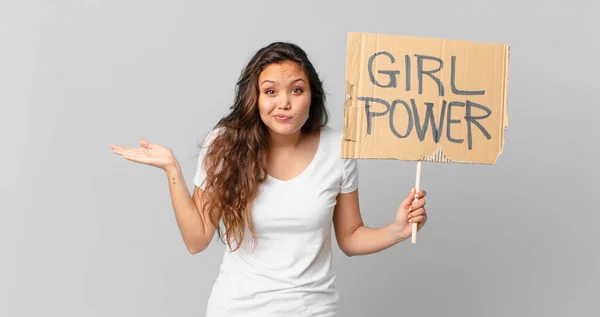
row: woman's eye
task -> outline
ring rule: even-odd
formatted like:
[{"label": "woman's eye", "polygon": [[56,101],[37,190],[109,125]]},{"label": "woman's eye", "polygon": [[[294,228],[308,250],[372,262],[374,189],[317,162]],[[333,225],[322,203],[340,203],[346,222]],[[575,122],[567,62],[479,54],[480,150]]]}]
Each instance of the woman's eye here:
[{"label": "woman's eye", "polygon": [[304,92],[303,91],[303,89],[299,88],[295,88],[294,87],[293,92],[300,93]]},{"label": "woman's eye", "polygon": [[275,91],[271,89],[267,90],[264,92],[267,94],[271,94],[275,93]]}]

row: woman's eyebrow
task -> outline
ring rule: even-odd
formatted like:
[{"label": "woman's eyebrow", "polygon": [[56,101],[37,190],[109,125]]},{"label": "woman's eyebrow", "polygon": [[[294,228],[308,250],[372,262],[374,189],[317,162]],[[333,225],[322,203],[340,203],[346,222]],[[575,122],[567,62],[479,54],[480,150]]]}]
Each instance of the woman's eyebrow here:
[{"label": "woman's eyebrow", "polygon": [[[266,83],[277,84],[277,81],[269,79],[266,79],[260,84],[261,86]],[[306,81],[302,78],[298,78],[294,80],[293,79],[292,84],[293,84],[299,81],[306,83]]]},{"label": "woman's eyebrow", "polygon": [[276,81],[268,79],[264,80],[261,84],[262,85],[266,83],[276,84]]}]

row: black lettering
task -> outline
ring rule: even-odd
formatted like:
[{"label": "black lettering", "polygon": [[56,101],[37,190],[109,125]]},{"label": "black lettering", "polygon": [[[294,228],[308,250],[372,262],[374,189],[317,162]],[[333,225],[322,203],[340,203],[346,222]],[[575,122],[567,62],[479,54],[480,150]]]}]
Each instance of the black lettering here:
[{"label": "black lettering", "polygon": [[[466,102],[456,101],[447,102],[446,100],[442,100],[440,115],[437,121],[434,112],[435,103],[431,102],[424,102],[426,108],[423,121],[421,121],[415,98],[410,99],[411,106],[403,100],[399,99],[394,100],[391,104],[387,101],[380,98],[372,97],[358,97],[357,99],[365,102],[365,109],[367,125],[367,134],[371,135],[373,124],[371,119],[389,114],[389,126],[392,133],[399,138],[406,138],[410,135],[414,125],[419,140],[423,142],[431,123],[432,136],[435,143],[439,143],[442,133],[445,120],[446,122],[446,131],[447,139],[451,142],[461,144],[465,141],[461,138],[459,139],[451,137],[451,128],[452,124],[459,124],[461,120],[452,118],[452,107],[465,107],[465,114],[464,118],[467,125],[467,130],[468,150],[473,149],[473,125],[477,127],[486,138],[487,140],[491,140],[491,135],[479,121],[487,118],[492,114],[492,110],[485,106],[468,100]],[[404,134],[399,133],[395,126],[394,119],[398,104],[402,104],[407,114],[407,122],[406,129]],[[385,110],[381,111],[373,111],[374,102],[385,106]],[[481,110],[485,113],[481,115],[473,115],[473,107]],[[446,116],[446,107],[448,112]]]},{"label": "black lettering", "polygon": [[[408,104],[404,101],[399,99],[398,100],[394,100],[391,105],[389,118],[390,120],[389,122],[390,128],[393,134],[399,138],[407,138],[410,133],[412,129],[413,125],[413,120],[410,108]],[[408,121],[406,131],[407,132],[403,135],[399,134],[396,129],[393,122],[394,120],[394,114],[396,107],[397,103],[401,103],[405,108],[407,112],[408,116]]]},{"label": "black lettering", "polygon": [[369,58],[368,63],[368,70],[370,79],[373,84],[380,87],[387,88],[397,88],[397,79],[396,75],[400,74],[400,70],[379,70],[378,73],[380,74],[384,74],[388,75],[390,79],[388,84],[384,85],[380,84],[376,79],[373,72],[373,65],[375,57],[382,55],[389,57],[391,64],[395,63],[395,59],[391,53],[383,51],[382,52],[378,52],[374,54]]},{"label": "black lettering", "polygon": [[[359,97],[356,99],[363,101],[365,101],[365,110],[367,118],[367,134],[371,135],[372,119],[374,117],[383,116],[389,112],[390,110],[390,104],[386,101],[382,99],[373,97]],[[376,102],[385,105],[386,109],[384,112],[371,112],[371,102]]]},{"label": "black lettering", "polygon": [[473,91],[460,90],[456,88],[455,80],[456,74],[456,56],[452,56],[451,63],[451,89],[454,95],[483,95],[485,94],[485,90]]},{"label": "black lettering", "polygon": [[405,65],[406,87],[406,91],[410,91],[411,87],[411,66],[410,57],[409,55],[405,55]]},{"label": "black lettering", "polygon": [[[466,103],[466,112],[465,119],[467,123],[468,143],[468,150],[472,149],[472,127],[471,129],[472,124],[476,125],[481,131],[488,140],[491,139],[491,136],[486,130],[478,121],[486,118],[490,116],[492,112],[490,109],[480,104],[467,100]],[[471,111],[472,107],[480,109],[486,112],[486,114],[481,116],[472,116]]]},{"label": "black lettering", "polygon": [[440,132],[443,127],[446,105],[447,104],[446,100],[443,100],[441,114],[438,122],[439,126],[436,124],[433,111],[434,103],[429,102],[425,102],[426,108],[426,113],[422,127],[420,121],[418,111],[416,105],[415,100],[411,98],[411,102],[413,110],[415,121],[415,126],[419,140],[423,141],[429,125],[431,121],[433,139],[438,144],[440,139],[441,134]]},{"label": "black lettering", "polygon": [[[443,61],[439,58],[432,56],[430,56],[415,54],[417,58],[417,69],[419,84],[419,89],[418,91],[421,95],[423,91],[423,73],[433,79],[438,86],[438,90],[439,96],[444,96],[444,88],[442,83],[439,78],[433,75],[435,73],[441,70],[443,66]],[[439,62],[439,68],[432,70],[426,70],[428,71],[423,70],[423,60],[426,59],[434,61]]]},{"label": "black lettering", "polygon": [[465,107],[465,102],[452,101],[448,104],[447,123],[447,137],[450,142],[456,143],[460,144],[463,143],[464,139],[456,139],[452,137],[450,132],[451,130],[451,124],[454,123],[460,123],[461,121],[460,119],[456,120],[455,119],[451,119],[451,115],[452,107],[456,106],[457,107]]}]

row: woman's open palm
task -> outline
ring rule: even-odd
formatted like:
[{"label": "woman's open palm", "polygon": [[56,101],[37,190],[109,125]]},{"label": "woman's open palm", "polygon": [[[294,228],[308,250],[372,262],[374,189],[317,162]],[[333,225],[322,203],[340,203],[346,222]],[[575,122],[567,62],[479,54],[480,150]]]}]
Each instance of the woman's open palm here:
[{"label": "woman's open palm", "polygon": [[108,145],[112,148],[113,153],[117,154],[128,160],[135,162],[157,167],[165,169],[175,163],[175,157],[172,151],[168,148],[158,144],[149,142],[144,140],[140,140],[139,143],[143,148],[128,148],[112,144]]}]

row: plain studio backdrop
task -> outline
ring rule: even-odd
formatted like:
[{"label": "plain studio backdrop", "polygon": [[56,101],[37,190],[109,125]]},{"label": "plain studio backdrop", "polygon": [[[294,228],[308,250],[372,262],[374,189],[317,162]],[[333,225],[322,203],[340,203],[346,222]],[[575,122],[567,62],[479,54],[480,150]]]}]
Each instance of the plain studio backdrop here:
[{"label": "plain studio backdrop", "polygon": [[[495,165],[423,163],[422,188],[427,191],[429,222],[419,234],[417,245],[406,241],[377,254],[347,258],[334,243],[334,266],[337,272],[336,284],[341,294],[339,316],[599,316],[600,266],[598,191],[598,123],[599,45],[598,1],[302,1],[290,2],[258,1],[3,1],[0,5],[0,136],[2,173],[0,179],[0,316],[202,316],[225,248],[216,239],[204,253],[189,255],[176,225],[164,171],[128,161],[110,152],[109,143],[138,147],[141,138],[167,146],[175,152],[191,192],[199,142],[232,104],[235,84],[242,68],[256,50],[272,41],[291,41],[305,48],[325,83],[332,127],[342,129],[347,31],[359,31],[511,44],[510,79],[508,89],[508,126],[504,151]],[[360,160],[360,200],[363,218],[367,226],[382,226],[393,221],[398,204],[414,185],[416,162]]]}]

